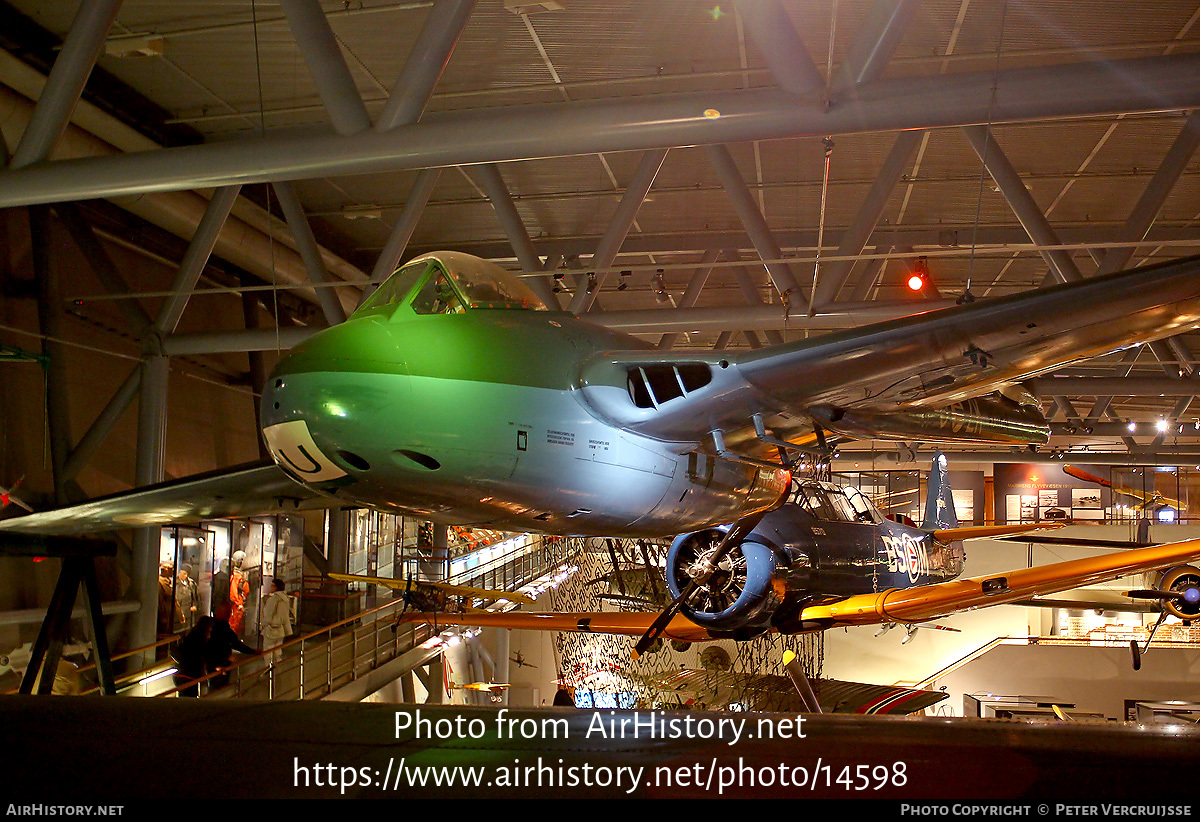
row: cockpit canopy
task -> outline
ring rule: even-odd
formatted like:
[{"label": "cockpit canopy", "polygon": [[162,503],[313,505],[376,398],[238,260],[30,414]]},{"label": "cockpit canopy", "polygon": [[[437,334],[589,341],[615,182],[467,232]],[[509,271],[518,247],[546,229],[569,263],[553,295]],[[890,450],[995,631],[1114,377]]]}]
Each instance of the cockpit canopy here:
[{"label": "cockpit canopy", "polygon": [[459,313],[474,309],[547,310],[546,306],[518,276],[482,259],[458,252],[436,252],[416,258],[398,269],[357,309],[356,314],[408,302],[417,314],[440,314]]},{"label": "cockpit canopy", "polygon": [[819,520],[871,524],[881,523],[884,517],[868,497],[855,488],[839,486],[830,483],[811,480],[798,480],[793,483],[789,501],[806,511]]}]

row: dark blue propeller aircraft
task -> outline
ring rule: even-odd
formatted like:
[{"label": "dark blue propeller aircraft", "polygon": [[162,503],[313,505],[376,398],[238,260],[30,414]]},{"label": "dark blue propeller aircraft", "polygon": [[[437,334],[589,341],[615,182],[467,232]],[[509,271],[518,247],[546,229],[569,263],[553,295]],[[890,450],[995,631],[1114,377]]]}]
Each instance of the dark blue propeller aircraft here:
[{"label": "dark blue propeller aircraft", "polygon": [[[1163,599],[1183,613],[1178,603],[1194,600],[1200,570],[1186,564],[1200,556],[1200,540],[1142,547],[983,577],[959,579],[965,564],[964,540],[1062,526],[1057,524],[958,527],[947,477],[946,458],[940,453],[933,458],[923,524],[919,527],[889,519],[859,490],[812,480],[794,480],[784,503],[755,521],[695,531],[675,537],[666,559],[666,582],[674,599],[663,612],[524,613],[518,611],[436,615],[437,624],[641,635],[634,656],[653,648],[660,637],[686,642],[720,639],[744,640],[771,631],[788,634],[813,632],[839,626],[879,624],[915,626],[963,610],[1015,602],[1162,567]],[[431,615],[411,614],[409,621],[431,619]]]}]

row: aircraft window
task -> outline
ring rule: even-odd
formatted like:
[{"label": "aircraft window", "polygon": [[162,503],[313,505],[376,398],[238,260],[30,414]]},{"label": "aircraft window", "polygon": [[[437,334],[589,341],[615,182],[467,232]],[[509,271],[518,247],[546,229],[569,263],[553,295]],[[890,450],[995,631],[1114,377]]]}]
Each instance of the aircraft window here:
[{"label": "aircraft window", "polygon": [[446,265],[446,270],[464,296],[470,309],[486,309],[546,310],[545,306],[529,287],[517,276],[482,260],[468,260],[456,258],[451,264]]},{"label": "aircraft window", "polygon": [[857,521],[877,523],[882,520],[871,500],[855,488],[847,487],[845,491],[846,496],[855,511],[855,517]]},{"label": "aircraft window", "polygon": [[837,514],[837,519],[847,522],[854,522],[859,521],[855,510],[845,495],[838,491],[833,491],[828,494],[828,499],[835,510]]},{"label": "aircraft window", "polygon": [[445,273],[440,271],[430,278],[413,299],[412,308],[417,314],[448,314],[463,313],[465,309],[463,302],[450,280]]},{"label": "aircraft window", "polygon": [[802,485],[797,488],[795,502],[819,520],[835,520],[839,519],[836,511],[830,503],[824,490],[817,486]]},{"label": "aircraft window", "polygon": [[364,301],[358,310],[364,310],[401,302],[409,293],[417,282],[429,269],[431,265],[430,260],[419,261],[399,269],[388,278]]},{"label": "aircraft window", "polygon": [[628,369],[627,379],[630,396],[636,406],[642,408],[652,408],[701,388],[711,382],[711,372],[708,365],[697,363],[685,363],[681,364],[660,364]]},{"label": "aircraft window", "polygon": [[829,521],[854,522],[875,521],[868,512],[867,518],[862,517],[841,489],[831,486],[826,487],[818,484],[805,484],[797,486],[793,501],[818,519]]}]

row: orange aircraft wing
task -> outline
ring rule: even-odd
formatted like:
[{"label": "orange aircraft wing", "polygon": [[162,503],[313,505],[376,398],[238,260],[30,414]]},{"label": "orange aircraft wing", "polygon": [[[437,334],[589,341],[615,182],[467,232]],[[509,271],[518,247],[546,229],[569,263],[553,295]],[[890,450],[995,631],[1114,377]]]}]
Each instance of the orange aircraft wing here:
[{"label": "orange aircraft wing", "polygon": [[948,542],[1020,534],[1038,530],[1050,530],[1064,527],[1064,523],[1037,523],[1035,524],[1022,524],[991,526],[967,526],[948,529],[939,529],[931,532],[934,539],[939,542]]},{"label": "orange aircraft wing", "polygon": [[[658,616],[656,612],[535,613],[515,611],[511,612],[481,612],[469,614],[415,613],[405,616],[404,621],[420,621],[445,625],[456,625],[534,630],[618,634],[633,636],[642,636]],[[662,635],[669,639],[691,642],[714,639],[707,630],[682,616],[675,616]]]},{"label": "orange aircraft wing", "polygon": [[1115,579],[1134,573],[1192,561],[1200,557],[1200,539],[1123,551],[985,576],[901,589],[890,589],[881,593],[857,595],[832,603],[804,608],[802,619],[824,622],[830,626],[878,624],[884,622],[917,622],[939,618],[959,611],[1014,602],[1031,596],[1059,592],[1081,586]]}]

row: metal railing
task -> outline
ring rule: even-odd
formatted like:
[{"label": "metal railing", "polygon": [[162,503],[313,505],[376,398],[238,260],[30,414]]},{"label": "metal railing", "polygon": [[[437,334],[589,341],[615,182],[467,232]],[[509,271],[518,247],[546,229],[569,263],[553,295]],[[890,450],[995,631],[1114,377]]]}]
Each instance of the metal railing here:
[{"label": "metal railing", "polygon": [[[395,599],[263,651],[260,655],[244,657],[222,670],[195,680],[178,677],[170,653],[182,637],[173,637],[115,656],[114,661],[146,653],[166,656],[149,668],[117,678],[118,693],[135,696],[182,696],[193,688],[204,698],[309,699],[325,697],[430,640],[435,632],[426,623],[398,623],[397,619],[405,603],[398,593]],[[515,590],[565,565],[579,545],[575,540],[537,537],[536,541],[493,556],[474,568],[453,575],[448,581],[468,586]],[[94,676],[89,665],[79,669],[82,677]],[[81,693],[94,693],[97,689],[93,686],[84,688]]]}]

